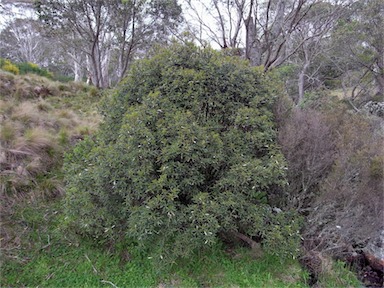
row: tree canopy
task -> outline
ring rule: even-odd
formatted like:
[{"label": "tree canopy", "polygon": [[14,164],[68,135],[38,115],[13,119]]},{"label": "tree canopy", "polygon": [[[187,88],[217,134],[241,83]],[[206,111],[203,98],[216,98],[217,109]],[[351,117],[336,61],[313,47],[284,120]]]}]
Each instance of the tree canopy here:
[{"label": "tree canopy", "polygon": [[191,44],[185,45],[176,44],[167,49],[161,49],[148,58],[137,62],[130,71],[128,76],[111,97],[104,102],[101,109],[105,119],[98,134],[93,138],[82,141],[66,159],[66,176],[68,187],[66,199],[68,215],[80,233],[109,241],[124,238],[148,248],[159,259],[173,259],[216,242],[221,235],[242,235],[245,240],[254,237],[262,239],[265,247],[278,254],[294,254],[299,237],[297,233],[299,223],[291,212],[274,213],[269,204],[274,195],[285,182],[285,160],[276,144],[272,108],[277,86],[272,75],[263,73],[261,69],[253,68],[239,58],[229,57],[210,49],[200,49]]}]

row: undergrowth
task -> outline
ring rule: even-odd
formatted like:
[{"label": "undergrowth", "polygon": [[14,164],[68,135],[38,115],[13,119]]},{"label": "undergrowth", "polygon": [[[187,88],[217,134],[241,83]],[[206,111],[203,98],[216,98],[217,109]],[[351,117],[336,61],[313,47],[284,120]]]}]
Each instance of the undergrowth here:
[{"label": "undergrowth", "polygon": [[[189,259],[179,260],[170,267],[163,270],[158,270],[149,257],[136,249],[135,244],[121,243],[114,247],[97,246],[91,239],[80,238],[67,230],[60,200],[46,202],[40,201],[24,203],[20,202],[10,220],[17,227],[18,233],[17,239],[19,246],[14,249],[11,256],[4,260],[1,267],[2,273],[0,283],[0,287],[161,287],[298,287],[308,287],[309,274],[302,268],[297,260],[291,259],[283,260],[267,254],[256,258],[247,247],[235,246],[230,246],[220,243],[205,252],[195,253]],[[329,262],[331,266],[322,274],[317,287],[359,287],[358,283],[352,273],[341,263]]]},{"label": "undergrowth", "polygon": [[62,205],[60,201],[52,202],[30,202],[19,205],[11,219],[18,226],[19,234],[19,245],[8,259],[3,262],[1,282],[1,287],[37,287],[101,287],[114,285],[118,287],[228,287],[307,287],[305,283],[308,275],[300,266],[297,261],[291,260],[282,261],[275,257],[267,255],[255,260],[248,249],[243,247],[234,247],[226,249],[224,245],[217,245],[205,253],[196,253],[187,260],[180,260],[171,267],[164,271],[158,271],[147,256],[137,252],[134,245],[127,244],[108,249],[94,245],[94,242],[71,235],[62,224],[65,220],[61,210]]}]

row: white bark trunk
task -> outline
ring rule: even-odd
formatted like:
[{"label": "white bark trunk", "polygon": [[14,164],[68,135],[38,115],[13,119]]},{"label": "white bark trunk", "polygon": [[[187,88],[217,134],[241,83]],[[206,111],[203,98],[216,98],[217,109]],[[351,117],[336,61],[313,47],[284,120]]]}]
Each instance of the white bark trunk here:
[{"label": "white bark trunk", "polygon": [[82,71],[82,70],[78,62],[76,61],[74,61],[74,81],[82,81],[82,76],[83,78]]},{"label": "white bark trunk", "polygon": [[297,105],[301,104],[304,98],[304,93],[305,79],[306,73],[310,63],[307,61],[306,61],[303,66],[299,74],[298,85],[299,94],[298,96]]}]

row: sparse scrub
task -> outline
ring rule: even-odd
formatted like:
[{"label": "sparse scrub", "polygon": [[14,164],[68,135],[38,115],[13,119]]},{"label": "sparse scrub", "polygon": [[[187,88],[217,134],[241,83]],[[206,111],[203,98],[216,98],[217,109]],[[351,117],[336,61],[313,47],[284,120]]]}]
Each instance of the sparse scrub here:
[{"label": "sparse scrub", "polygon": [[327,116],[320,112],[312,109],[307,109],[293,108],[287,115],[284,122],[281,122],[279,130],[279,142],[281,146],[288,163],[288,178],[289,184],[287,202],[284,204],[292,208],[298,209],[301,213],[306,214],[311,207],[315,198],[318,194],[319,184],[326,176],[331,169],[334,162],[336,150],[335,136],[336,134],[336,125],[327,119]]},{"label": "sparse scrub", "polygon": [[311,245],[317,249],[329,251],[334,256],[344,257],[352,252],[354,248],[360,250],[364,248],[368,240],[376,237],[384,227],[382,220],[384,216],[382,197],[383,197],[383,170],[380,171],[384,154],[382,147],[384,140],[381,125],[381,120],[367,117],[356,114],[345,114],[338,129],[337,146],[337,152],[334,165],[331,172],[320,185],[320,193],[314,204],[318,208],[309,215],[307,229],[307,239],[318,239]]},{"label": "sparse scrub", "polygon": [[347,264],[341,261],[335,260],[330,256],[317,251],[307,251],[305,255],[301,259],[304,267],[306,267],[310,274],[310,277],[308,277],[307,283],[314,287],[319,288],[325,288],[332,287],[336,288],[343,287],[357,287],[355,288],[361,287],[361,283],[356,276],[347,265]]},{"label": "sparse scrub", "polygon": [[[295,108],[286,101],[281,100],[275,109],[279,125],[279,142],[288,162],[289,196],[286,205],[298,208],[302,214],[307,215],[303,235],[304,254],[309,264],[320,261],[316,255],[323,257],[353,261],[354,257],[366,249],[368,242],[375,242],[383,228],[384,209],[382,200],[384,188],[383,177],[384,172],[383,167],[384,151],[381,146],[384,141],[382,119],[349,110],[343,101],[338,101],[331,97],[324,96],[308,101],[301,108]],[[332,286],[343,285],[339,283]],[[314,278],[318,277],[315,272]]]}]

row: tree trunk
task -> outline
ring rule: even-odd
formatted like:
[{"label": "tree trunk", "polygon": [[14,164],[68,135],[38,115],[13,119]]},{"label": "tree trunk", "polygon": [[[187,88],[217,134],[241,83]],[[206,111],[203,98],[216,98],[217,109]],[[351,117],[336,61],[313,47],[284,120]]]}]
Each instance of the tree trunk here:
[{"label": "tree trunk", "polygon": [[305,42],[303,45],[304,58],[304,62],[302,67],[299,73],[298,86],[299,93],[297,101],[297,105],[300,105],[304,98],[304,94],[305,78],[307,70],[309,67],[311,62],[310,59],[310,52],[308,47]]},{"label": "tree trunk", "polygon": [[109,68],[111,51],[112,50],[108,49],[103,57],[101,65],[101,69],[103,77],[102,80],[103,80],[102,84],[102,88],[108,88],[110,85]]},{"label": "tree trunk", "polygon": [[384,47],[380,47],[378,50],[378,58],[377,62],[378,72],[375,76],[377,88],[377,95],[384,97]]},{"label": "tree trunk", "polygon": [[249,245],[252,250],[253,257],[258,258],[262,257],[263,255],[263,251],[260,244],[249,237],[239,232],[235,231],[233,231],[232,234],[237,238],[243,241]]},{"label": "tree trunk", "polygon": [[253,17],[250,15],[246,21],[245,25],[246,27],[246,57],[250,62],[252,66],[257,66],[261,65],[261,51],[260,42],[257,37],[256,24],[254,21]]},{"label": "tree trunk", "polygon": [[77,60],[74,60],[74,68],[73,66],[74,72],[74,81],[78,82],[81,81],[82,81],[82,76],[83,78],[81,66],[79,64]]},{"label": "tree trunk", "polygon": [[297,105],[298,105],[303,101],[304,97],[305,76],[308,68],[309,66],[309,62],[305,62],[305,63],[302,68],[299,74],[298,84],[299,96],[298,94]]}]

